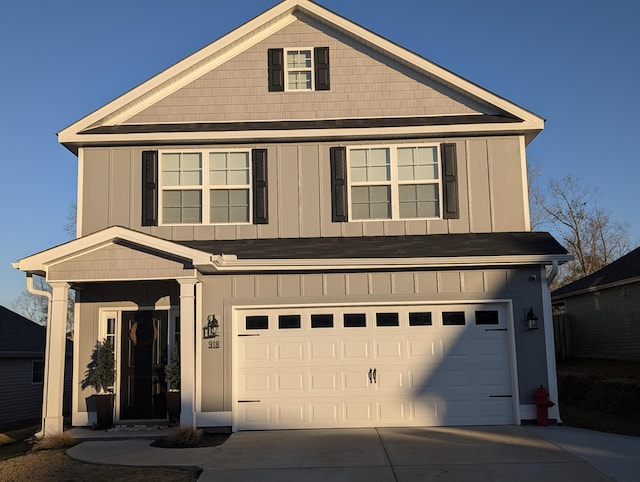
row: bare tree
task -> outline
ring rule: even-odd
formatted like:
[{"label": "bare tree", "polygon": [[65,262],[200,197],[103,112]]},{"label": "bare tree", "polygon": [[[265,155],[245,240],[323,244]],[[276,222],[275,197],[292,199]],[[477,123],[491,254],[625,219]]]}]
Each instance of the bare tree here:
[{"label": "bare tree", "polygon": [[[12,303],[12,309],[23,316],[43,326],[47,324],[48,316],[49,301],[47,297],[32,293],[25,289],[21,293]],[[67,314],[66,327],[67,333],[73,333],[74,316],[75,294],[75,290],[69,290],[69,294],[67,302]],[[36,290],[42,291],[53,292],[50,286],[42,276],[33,275],[33,285]]]},{"label": "bare tree", "polygon": [[[48,317],[48,299],[44,296],[34,294],[25,289],[21,293],[12,303],[12,309],[23,316],[41,325],[46,325]],[[71,238],[76,238],[76,229],[77,209],[75,201],[70,203],[63,229]],[[70,289],[67,305],[67,332],[72,334],[74,319],[75,291]],[[36,290],[51,292],[51,288],[43,277],[39,276],[33,276],[33,285]]]},{"label": "bare tree", "polygon": [[[41,325],[46,325],[48,314],[48,299],[43,296],[39,296],[32,293],[25,289],[21,293],[12,303],[12,310]],[[44,291],[50,291],[50,288],[43,277],[34,275],[33,280],[34,288]]]},{"label": "bare tree", "polygon": [[77,233],[76,229],[77,225],[77,205],[75,201],[70,203],[66,217],[65,223],[63,227],[64,231],[73,239],[75,238]]},{"label": "bare tree", "polygon": [[575,176],[567,175],[559,180],[550,180],[547,191],[542,193],[535,200],[543,216],[542,226],[549,226],[549,230],[553,232],[574,257],[574,260],[563,267],[554,287],[558,287],[595,272],[629,251],[632,247],[629,231],[629,224],[614,221],[610,213],[597,205],[598,190],[594,188],[584,188]]}]

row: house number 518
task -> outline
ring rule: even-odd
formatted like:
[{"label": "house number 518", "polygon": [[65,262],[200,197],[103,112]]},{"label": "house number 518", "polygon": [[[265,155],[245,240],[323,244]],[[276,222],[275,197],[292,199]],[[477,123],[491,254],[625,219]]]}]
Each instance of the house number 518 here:
[{"label": "house number 518", "polygon": [[216,341],[208,341],[208,348],[211,349],[216,349],[220,348],[220,341],[218,340],[214,340]]}]

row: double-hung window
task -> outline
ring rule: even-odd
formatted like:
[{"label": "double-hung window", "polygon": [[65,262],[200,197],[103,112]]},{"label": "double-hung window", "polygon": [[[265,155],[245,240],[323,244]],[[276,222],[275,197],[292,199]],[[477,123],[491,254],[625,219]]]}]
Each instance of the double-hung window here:
[{"label": "double-hung window", "polygon": [[233,224],[250,222],[251,172],[251,160],[250,151],[228,151],[204,150],[179,152],[169,151],[161,152],[160,159],[161,211],[161,224]]},{"label": "double-hung window", "polygon": [[441,216],[440,200],[441,190],[439,149],[437,145],[398,145],[392,146],[355,147],[348,150],[348,161],[350,193],[350,220],[437,218]]},{"label": "double-hung window", "polygon": [[313,90],[313,74],[312,49],[288,49],[286,52],[285,72],[287,91],[303,90]]}]

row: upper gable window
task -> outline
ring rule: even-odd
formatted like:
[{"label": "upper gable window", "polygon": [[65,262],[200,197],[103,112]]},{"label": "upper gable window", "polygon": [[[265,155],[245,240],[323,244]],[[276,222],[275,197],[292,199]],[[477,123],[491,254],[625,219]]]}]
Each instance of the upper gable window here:
[{"label": "upper gable window", "polygon": [[388,146],[357,147],[348,149],[348,160],[350,212],[350,219],[355,220],[437,218],[441,217],[440,201],[441,197],[441,184],[439,168],[440,162],[438,145],[398,145]]},{"label": "upper gable window", "polygon": [[313,90],[313,80],[312,49],[298,49],[296,50],[287,50],[286,53],[286,90],[290,91],[299,90]]},{"label": "upper gable window", "polygon": [[174,224],[249,223],[251,215],[250,205],[251,189],[251,160],[250,151],[222,151],[170,152],[161,152],[160,160],[161,206],[161,224]]},{"label": "upper gable window", "polygon": [[300,48],[274,49],[268,49],[268,88],[269,92],[298,91],[317,91],[330,90],[329,47]]}]

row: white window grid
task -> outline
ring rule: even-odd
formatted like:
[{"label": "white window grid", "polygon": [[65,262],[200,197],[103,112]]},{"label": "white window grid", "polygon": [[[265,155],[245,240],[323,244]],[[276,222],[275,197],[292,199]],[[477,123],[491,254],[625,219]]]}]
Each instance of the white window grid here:
[{"label": "white window grid", "polygon": [[[347,148],[349,196],[349,219],[353,221],[408,220],[442,219],[442,180],[440,152],[439,145],[435,143],[417,143],[415,144],[367,145],[351,146]],[[434,186],[437,197],[434,201],[437,203],[437,212],[435,216],[402,216],[400,208],[400,186]],[[385,217],[358,218],[354,216],[354,187],[386,187],[389,191],[389,215]],[[418,149],[420,148],[433,149],[433,162],[419,167],[430,166],[434,173],[433,178],[408,179],[401,175],[398,152],[402,149]],[[378,154],[377,161],[367,163],[367,169],[362,164],[354,166],[354,155],[356,151]],[[364,180],[354,180],[353,169],[355,167],[367,171]],[[381,162],[379,155],[382,151],[387,151],[388,161],[386,165]],[[381,174],[386,166],[387,171],[386,178],[382,179]],[[410,167],[405,164],[401,166]]]},{"label": "white window grid", "polygon": [[[181,226],[185,225],[252,224],[252,182],[251,177],[252,169],[251,150],[243,149],[206,149],[204,150],[165,150],[159,152],[160,166],[159,164],[160,177],[159,202],[160,224]],[[243,221],[234,221],[218,222],[213,219],[212,210],[212,196],[213,191],[224,191],[231,192],[246,191],[246,208],[248,212],[247,219]],[[165,197],[172,192],[192,193],[199,192],[198,219],[193,218],[184,222],[170,222],[165,219]],[[228,155],[241,154],[246,155],[246,165],[244,182],[237,182],[239,170],[234,168],[216,169],[212,157],[224,154]],[[175,155],[188,156],[199,155],[200,165],[199,169],[187,169],[179,174],[175,174],[175,169],[164,170],[165,159]],[[221,181],[220,175],[224,175],[226,184]],[[235,208],[239,208],[236,202]]]},{"label": "white window grid", "polygon": [[314,48],[294,48],[286,49],[284,54],[285,80],[285,91],[310,91],[314,90]]}]

